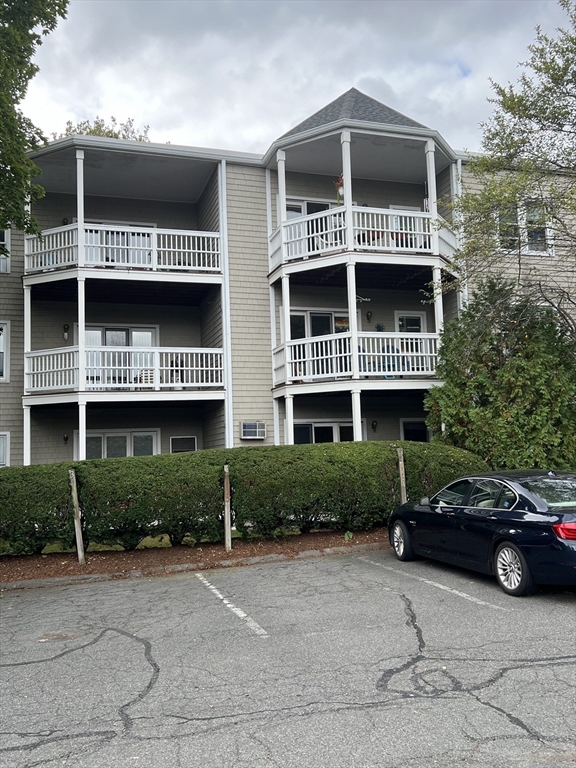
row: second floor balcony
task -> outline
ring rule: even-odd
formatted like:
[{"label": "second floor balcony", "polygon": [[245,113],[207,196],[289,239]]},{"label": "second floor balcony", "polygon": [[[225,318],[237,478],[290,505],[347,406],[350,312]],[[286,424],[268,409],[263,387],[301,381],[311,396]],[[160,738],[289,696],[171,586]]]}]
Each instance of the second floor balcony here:
[{"label": "second floor balcony", "polygon": [[25,249],[25,264],[26,274],[71,267],[83,267],[117,269],[132,269],[194,273],[221,273],[220,233],[197,231],[177,230],[140,226],[86,224],[83,228],[76,223],[43,231],[41,238],[27,235]]},{"label": "second floor balcony", "polygon": [[143,392],[206,389],[224,389],[223,349],[217,348],[101,347],[85,347],[82,363],[78,346],[62,348],[41,350],[25,354],[25,394],[34,394],[56,392],[123,391]]},{"label": "second floor balcony", "polygon": [[436,377],[436,369],[439,335],[435,333],[420,333],[416,334],[359,332],[357,349],[353,349],[350,332],[293,340],[278,346],[274,351],[274,385],[303,383],[354,378],[367,379],[432,378]]},{"label": "second floor balcony", "polygon": [[450,258],[457,247],[455,236],[448,226],[438,228],[430,213],[353,206],[349,209],[339,206],[326,211],[288,220],[275,230],[270,239],[270,267],[271,271],[283,263],[345,251],[358,251],[374,253],[411,254],[430,254]]}]

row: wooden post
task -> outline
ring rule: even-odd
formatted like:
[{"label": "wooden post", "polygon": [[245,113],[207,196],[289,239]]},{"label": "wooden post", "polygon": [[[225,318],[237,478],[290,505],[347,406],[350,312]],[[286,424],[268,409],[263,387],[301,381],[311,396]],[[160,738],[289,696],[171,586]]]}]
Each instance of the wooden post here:
[{"label": "wooden post", "polygon": [[224,515],[225,537],[225,548],[226,552],[230,552],[232,550],[231,537],[231,499],[230,484],[229,465],[224,465]]},{"label": "wooden post", "polygon": [[84,547],[81,526],[81,515],[78,497],[76,477],[74,469],[70,469],[69,474],[74,510],[74,520],[76,544],[79,564],[85,565],[85,560]]},{"label": "wooden post", "polygon": [[397,447],[398,459],[399,474],[400,480],[400,487],[401,503],[403,504],[407,502],[406,480],[405,473],[405,467],[403,449],[402,447]]}]

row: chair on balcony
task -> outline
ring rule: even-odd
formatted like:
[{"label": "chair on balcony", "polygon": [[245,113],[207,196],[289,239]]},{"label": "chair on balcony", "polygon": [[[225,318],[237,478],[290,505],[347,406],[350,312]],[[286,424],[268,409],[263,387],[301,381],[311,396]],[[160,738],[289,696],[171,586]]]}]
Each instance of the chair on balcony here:
[{"label": "chair on balcony", "polygon": [[154,379],[154,369],[142,369],[139,374],[138,379],[139,389],[147,389],[154,388],[155,384]]}]

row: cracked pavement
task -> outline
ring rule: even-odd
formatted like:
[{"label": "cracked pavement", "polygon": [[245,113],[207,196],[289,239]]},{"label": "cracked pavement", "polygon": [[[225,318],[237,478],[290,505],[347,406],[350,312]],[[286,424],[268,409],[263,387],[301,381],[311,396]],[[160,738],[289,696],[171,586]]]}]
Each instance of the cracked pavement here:
[{"label": "cracked pavement", "polygon": [[398,563],[387,550],[365,556],[351,555],[206,572],[209,585],[190,573],[161,579],[99,583],[6,592],[0,602],[0,688],[1,692],[0,763],[6,768],[136,766],[140,768],[260,768],[264,766],[327,768],[408,768],[469,766],[475,768],[576,768],[576,590],[550,587],[527,599],[506,597],[491,579],[429,561]]}]

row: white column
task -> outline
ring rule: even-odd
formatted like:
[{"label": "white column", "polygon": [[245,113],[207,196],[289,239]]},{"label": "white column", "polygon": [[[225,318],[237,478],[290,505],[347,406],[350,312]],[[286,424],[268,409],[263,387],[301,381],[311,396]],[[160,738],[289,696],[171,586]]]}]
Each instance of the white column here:
[{"label": "white column", "polygon": [[78,460],[86,460],[86,402],[79,402],[78,407],[78,421],[79,425],[78,444]]},{"label": "white column", "polygon": [[30,382],[29,376],[31,361],[26,357],[26,353],[31,352],[31,286],[24,286],[24,367],[25,373],[24,388],[25,392],[29,392]]},{"label": "white column", "polygon": [[343,170],[342,174],[344,186],[344,204],[346,208],[346,244],[348,249],[352,250],[354,242],[353,235],[352,192],[351,146],[351,136],[350,131],[346,130],[341,133],[342,165]]},{"label": "white column", "polygon": [[432,271],[433,275],[434,295],[434,304],[435,326],[436,333],[440,333],[443,328],[443,297],[441,279],[441,271],[440,267],[433,267]]},{"label": "white column", "polygon": [[283,309],[284,343],[288,342],[291,338],[290,317],[290,292],[289,275],[282,275],[282,299]]},{"label": "white column", "polygon": [[24,405],[23,410],[23,465],[28,467],[31,463],[31,412],[30,406]]},{"label": "white column", "polygon": [[85,246],[84,223],[84,169],[83,165],[84,159],[84,150],[76,149],[76,156],[77,184],[77,208],[78,266],[83,267],[85,263]]},{"label": "white column", "polygon": [[352,363],[352,375],[354,379],[359,379],[358,331],[356,301],[356,290],[355,265],[352,261],[347,264],[347,287],[348,301],[349,323],[350,332],[351,336],[350,341],[350,347]]},{"label": "white column", "polygon": [[[428,208],[433,222],[437,219],[438,215],[437,206],[437,193],[436,182],[435,159],[435,143],[432,139],[426,140],[425,148],[427,175],[428,199]],[[439,255],[439,242],[438,231],[434,225],[432,231],[432,248],[435,255]]]},{"label": "white column", "polygon": [[287,217],[286,206],[286,159],[285,152],[279,149],[276,154],[278,178],[278,200],[280,219],[281,223],[285,221]]},{"label": "white column", "polygon": [[279,398],[273,398],[273,408],[274,430],[274,445],[280,445],[280,421],[279,402]]},{"label": "white column", "polygon": [[85,336],[86,324],[85,319],[86,315],[85,308],[85,278],[79,276],[77,280],[78,298],[78,389],[79,393],[85,391],[86,387],[86,355]]},{"label": "white column", "polygon": [[353,439],[358,442],[363,441],[361,415],[361,390],[351,390],[352,404],[353,430]]},{"label": "white column", "polygon": [[230,292],[227,203],[227,170],[226,161],[222,160],[219,166],[218,184],[219,204],[219,218],[221,253],[221,265],[223,276],[223,282],[221,291],[223,343],[225,395],[224,409],[225,413],[225,448],[234,447],[233,379],[232,372],[231,327]]},{"label": "white column", "polygon": [[294,430],[293,407],[293,395],[287,394],[285,397],[285,445],[294,445]]}]

